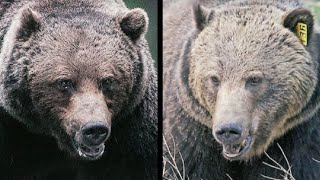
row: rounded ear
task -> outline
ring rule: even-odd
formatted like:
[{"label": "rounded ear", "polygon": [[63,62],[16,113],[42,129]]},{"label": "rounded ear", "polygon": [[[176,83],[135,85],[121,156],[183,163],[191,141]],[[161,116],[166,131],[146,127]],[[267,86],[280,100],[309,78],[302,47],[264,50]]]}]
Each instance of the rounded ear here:
[{"label": "rounded ear", "polygon": [[214,15],[214,11],[210,9],[208,9],[196,3],[193,6],[193,10],[194,18],[196,25],[197,29],[201,30],[200,31],[204,29],[210,21],[211,20],[212,20]]},{"label": "rounded ear", "polygon": [[40,20],[39,15],[31,10],[32,9],[26,8],[28,9],[24,9],[21,13],[21,15],[19,19],[20,23],[20,26],[17,32],[17,39],[24,40],[28,39],[31,35],[33,33],[39,30],[40,28]]},{"label": "rounded ear", "polygon": [[120,23],[120,26],[123,32],[134,41],[138,40],[147,30],[148,26],[148,17],[145,11],[139,8],[136,8],[131,10],[127,13],[125,15],[122,19]]},{"label": "rounded ear", "polygon": [[298,8],[291,11],[291,12],[284,17],[283,25],[291,31],[296,34],[299,39],[300,39],[302,44],[306,46],[307,46],[312,34],[313,30],[314,20],[312,15],[310,11],[304,8]]}]

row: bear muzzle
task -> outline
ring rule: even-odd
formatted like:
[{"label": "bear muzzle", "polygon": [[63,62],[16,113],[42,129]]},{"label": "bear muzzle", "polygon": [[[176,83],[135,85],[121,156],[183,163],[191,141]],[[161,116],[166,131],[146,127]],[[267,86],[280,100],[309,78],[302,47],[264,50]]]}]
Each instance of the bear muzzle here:
[{"label": "bear muzzle", "polygon": [[213,131],[214,136],[219,143],[223,145],[223,153],[224,157],[230,160],[238,160],[243,159],[243,158],[250,149],[252,145],[252,138],[246,129],[243,129],[239,124],[235,123],[231,123],[229,124],[221,125]]},{"label": "bear muzzle", "polygon": [[88,160],[95,160],[101,157],[104,152],[105,148],[104,142],[109,138],[111,131],[111,127],[105,124],[106,123],[93,121],[87,123],[83,126],[80,129],[76,135],[76,140],[78,145],[77,149],[79,156],[84,158]]}]

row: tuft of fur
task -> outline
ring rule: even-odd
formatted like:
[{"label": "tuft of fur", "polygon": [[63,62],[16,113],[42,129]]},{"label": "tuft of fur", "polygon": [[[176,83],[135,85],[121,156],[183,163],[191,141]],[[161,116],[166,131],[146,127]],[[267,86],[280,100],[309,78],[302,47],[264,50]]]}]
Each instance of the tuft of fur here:
[{"label": "tuft of fur", "polygon": [[[19,0],[0,2],[0,134],[0,158],[1,178],[18,179],[45,179],[49,178],[88,179],[157,179],[157,126],[158,122],[157,101],[157,78],[147,43],[143,35],[147,29],[148,21],[146,13],[141,9],[129,10],[121,0]],[[81,159],[74,144],[74,129],[87,122],[90,114],[94,114],[105,119],[111,124],[112,132],[110,137],[105,143],[105,152],[100,159],[90,162]],[[76,83],[72,93],[62,93],[57,87],[58,79],[69,79]],[[106,86],[113,91],[104,92],[101,84],[106,77],[112,77],[112,83]]]},{"label": "tuft of fur", "polygon": [[[229,175],[232,179],[261,179],[263,175],[281,179],[281,171],[267,167],[263,162],[270,162],[269,158],[264,155],[265,151],[282,166],[286,166],[287,162],[276,144],[281,146],[292,166],[291,170],[295,179],[315,179],[319,174],[320,167],[311,159],[320,157],[319,135],[320,131],[316,128],[319,124],[319,59],[319,33],[315,30],[311,13],[305,9],[300,1],[294,0],[289,1],[279,0],[268,1],[264,0],[247,1],[233,0],[210,1],[202,0],[195,3],[191,1],[166,1],[164,12],[164,78],[164,132],[168,142],[175,142],[176,152],[180,152],[184,160],[184,165],[181,161],[177,161],[181,173],[183,164],[187,176],[191,179],[228,179]],[[218,126],[229,122],[235,122],[242,125],[255,139],[249,152],[239,161],[230,161],[222,156],[222,147],[215,139],[213,135]],[[308,25],[308,45],[304,46],[299,39],[295,27],[299,21]],[[246,86],[251,77],[263,77],[258,87]],[[170,149],[175,145],[168,143]]]}]

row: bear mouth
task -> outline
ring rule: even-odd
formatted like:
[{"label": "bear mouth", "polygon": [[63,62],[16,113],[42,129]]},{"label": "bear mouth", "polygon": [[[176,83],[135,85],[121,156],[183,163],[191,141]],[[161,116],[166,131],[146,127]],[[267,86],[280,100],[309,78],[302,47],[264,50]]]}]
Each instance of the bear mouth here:
[{"label": "bear mouth", "polygon": [[105,146],[106,145],[102,144],[98,146],[87,146],[83,144],[80,144],[77,149],[78,151],[79,156],[84,158],[88,160],[96,160],[100,158],[104,152],[105,148]]},{"label": "bear mouth", "polygon": [[238,160],[242,159],[249,150],[251,146],[252,142],[252,138],[249,136],[248,136],[239,144],[224,144],[223,147],[223,153],[224,157],[230,160]]}]

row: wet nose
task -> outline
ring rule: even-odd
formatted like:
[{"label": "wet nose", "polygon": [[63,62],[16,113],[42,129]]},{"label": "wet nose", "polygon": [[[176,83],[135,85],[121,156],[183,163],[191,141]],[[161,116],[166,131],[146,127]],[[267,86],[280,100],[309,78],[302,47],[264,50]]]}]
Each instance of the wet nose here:
[{"label": "wet nose", "polygon": [[219,129],[215,131],[216,138],[224,144],[233,144],[238,141],[239,141],[242,135],[242,132],[243,130],[241,126],[237,124],[227,124],[217,128]]},{"label": "wet nose", "polygon": [[98,123],[94,122],[92,123],[88,123],[83,127],[81,131],[83,143],[89,146],[94,146],[99,145],[105,141],[109,135],[110,131],[110,128],[104,124],[102,123]]}]

